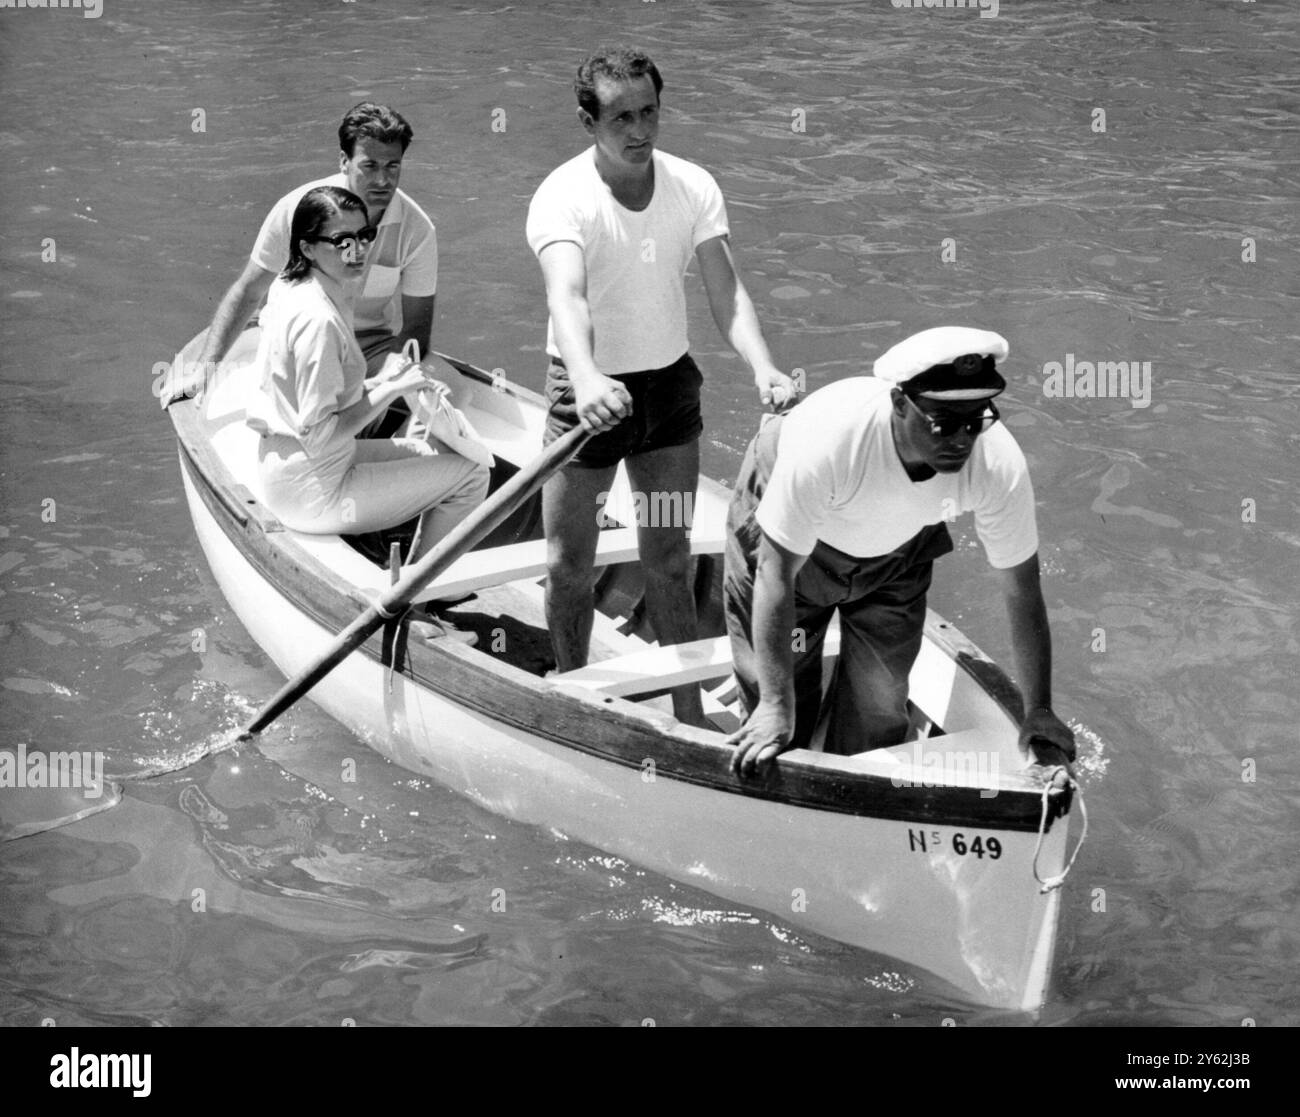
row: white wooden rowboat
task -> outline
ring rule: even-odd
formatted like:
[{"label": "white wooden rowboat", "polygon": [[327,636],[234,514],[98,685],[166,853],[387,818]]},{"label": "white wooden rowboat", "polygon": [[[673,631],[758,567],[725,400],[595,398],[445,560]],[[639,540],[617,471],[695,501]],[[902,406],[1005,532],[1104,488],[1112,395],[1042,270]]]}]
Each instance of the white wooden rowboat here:
[{"label": "white wooden rowboat", "polygon": [[[978,1004],[1033,1011],[1043,1004],[1051,968],[1060,893],[1039,891],[1033,867],[1042,819],[1042,782],[1026,770],[1017,741],[1019,695],[1005,675],[953,627],[931,612],[912,682],[912,700],[933,724],[930,737],[845,758],[807,749],[786,754],[766,781],[742,781],[731,774],[724,736],[676,723],[663,690],[689,680],[705,684],[708,711],[723,732],[736,726],[735,710],[726,705],[730,664],[717,598],[728,491],[702,477],[692,533],[702,633],[708,637],[688,646],[658,647],[637,607],[639,580],[633,528],[614,526],[601,534],[598,614],[591,667],[544,678],[541,583],[545,554],[535,505],[524,509],[442,575],[423,597],[477,596],[458,610],[457,624],[480,632],[479,647],[411,642],[390,687],[385,641],[377,634],[312,692],[313,701],[389,759],[516,821],[544,825],[655,871],[804,928],[929,971]],[[300,535],[277,524],[257,498],[256,437],[244,423],[243,402],[255,384],[251,364],[257,333],[242,335],[222,376],[201,398],[172,405],[186,495],[202,549],[227,600],[253,638],[286,676],[298,673],[390,582],[389,574],[338,537]],[[470,369],[464,377],[464,409],[497,456],[494,485],[538,454],[544,404],[535,393]],[[1045,879],[1063,871],[1067,826],[1048,817],[1036,868]],[[609,511],[624,524],[635,520],[622,477]],[[196,360],[202,338],[196,338],[176,360]]]}]

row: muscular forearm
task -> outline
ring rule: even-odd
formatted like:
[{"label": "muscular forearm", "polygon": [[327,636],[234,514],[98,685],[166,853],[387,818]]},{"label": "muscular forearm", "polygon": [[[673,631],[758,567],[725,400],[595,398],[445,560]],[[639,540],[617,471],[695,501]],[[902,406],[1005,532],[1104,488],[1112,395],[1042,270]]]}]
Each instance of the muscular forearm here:
[{"label": "muscular forearm", "polygon": [[752,301],[743,285],[737,280],[729,307],[720,309],[722,313],[715,314],[715,320],[721,333],[733,349],[749,366],[756,374],[772,366],[773,362],[764,338]]},{"label": "muscular forearm", "polygon": [[200,359],[207,366],[214,365],[221,361],[244,328],[261,300],[262,292],[242,285],[236,285],[230,289],[222,299],[212,320]]},{"label": "muscular forearm", "polygon": [[[1020,746],[1035,765],[1061,766],[1073,760],[1075,753],[1073,733],[1052,709],[1051,674],[1051,640],[1046,608],[1041,590],[1038,557],[1037,553],[1020,564],[1000,571],[1025,709],[1019,736]],[[1063,796],[1061,809],[1068,812],[1067,771],[1061,773],[1054,794]]]},{"label": "muscular forearm", "polygon": [[567,294],[550,300],[549,308],[554,328],[556,342],[572,382],[600,375],[594,361],[594,330],[591,319],[590,308],[586,298],[573,294]]},{"label": "muscular forearm", "polygon": [[753,603],[753,643],[756,661],[755,666],[761,701],[779,707],[793,717],[795,706],[792,636],[794,621],[793,588],[786,585],[779,571],[770,564],[761,564],[756,574]]},{"label": "muscular forearm", "polygon": [[728,343],[749,366],[758,381],[770,381],[775,370],[751,299],[737,271],[725,238],[719,237],[701,244],[697,249],[697,256],[712,315],[719,330]]},{"label": "muscular forearm", "polygon": [[1041,593],[1036,590],[1009,596],[1007,602],[1012,641],[1027,712],[1035,708],[1051,708],[1051,637],[1045,604]]},{"label": "muscular forearm", "polygon": [[403,329],[394,340],[393,351],[400,352],[409,340],[414,340],[417,344],[421,358],[428,354],[430,348],[436,301],[435,296],[417,297],[402,295],[402,315]]},{"label": "muscular forearm", "polygon": [[797,572],[806,558],[783,549],[764,534],[759,544],[752,602],[752,643],[754,651],[754,673],[759,692],[758,703],[740,729],[727,740],[736,747],[731,764],[732,770],[743,778],[753,775],[791,747],[796,722],[796,693],[793,674],[794,660],[792,641],[794,618],[794,588]]}]

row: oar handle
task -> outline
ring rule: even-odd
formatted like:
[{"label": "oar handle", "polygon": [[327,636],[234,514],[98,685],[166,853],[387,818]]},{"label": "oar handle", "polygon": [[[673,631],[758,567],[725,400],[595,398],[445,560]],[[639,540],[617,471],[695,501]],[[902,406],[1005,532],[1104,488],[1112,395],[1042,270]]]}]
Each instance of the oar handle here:
[{"label": "oar handle", "polygon": [[384,623],[402,614],[421,590],[508,517],[572,457],[592,434],[579,426],[565,433],[511,478],[459,524],[373,604],[339,634],[329,649],[309,667],[285,684],[243,729],[242,739],[257,733],[306,693]]}]

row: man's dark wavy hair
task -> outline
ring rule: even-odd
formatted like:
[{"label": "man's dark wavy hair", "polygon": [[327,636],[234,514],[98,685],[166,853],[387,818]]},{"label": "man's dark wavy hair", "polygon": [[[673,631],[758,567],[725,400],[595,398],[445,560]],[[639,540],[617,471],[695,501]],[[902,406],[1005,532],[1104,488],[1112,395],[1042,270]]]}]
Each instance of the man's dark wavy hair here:
[{"label": "man's dark wavy hair", "polygon": [[387,106],[369,102],[362,102],[350,109],[343,119],[338,131],[340,148],[351,159],[357,139],[364,137],[383,143],[400,143],[404,154],[413,137],[413,132],[407,121],[398,113]]},{"label": "man's dark wavy hair", "polygon": [[301,252],[301,241],[311,240],[320,234],[334,215],[347,211],[362,212],[364,223],[369,224],[368,212],[361,198],[346,189],[332,186],[320,186],[308,191],[297,204],[291,222],[289,259],[279,277],[287,281],[301,280],[311,272],[312,262]]},{"label": "man's dark wavy hair", "polygon": [[603,47],[583,61],[578,68],[574,83],[574,87],[579,106],[596,120],[599,116],[599,102],[596,91],[596,81],[600,78],[620,82],[632,80],[649,74],[658,99],[664,84],[655,63],[641,50],[625,47]]}]

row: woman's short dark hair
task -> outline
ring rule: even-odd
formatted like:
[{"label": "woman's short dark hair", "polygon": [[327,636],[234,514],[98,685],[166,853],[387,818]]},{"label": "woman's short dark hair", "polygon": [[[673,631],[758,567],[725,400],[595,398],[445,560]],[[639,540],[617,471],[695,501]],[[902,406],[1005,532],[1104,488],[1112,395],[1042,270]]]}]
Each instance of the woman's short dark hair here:
[{"label": "woman's short dark hair", "polygon": [[340,147],[349,159],[353,157],[355,144],[358,138],[369,138],[382,143],[399,143],[404,154],[413,137],[413,132],[409,124],[399,113],[387,106],[369,102],[362,102],[350,109],[343,119],[338,131]]},{"label": "woman's short dark hair", "polygon": [[285,281],[298,281],[311,271],[312,263],[301,251],[302,240],[310,241],[321,233],[334,215],[349,211],[360,211],[365,223],[369,223],[368,212],[361,198],[346,189],[333,186],[319,186],[308,191],[297,204],[291,221],[289,261],[279,275]]},{"label": "woman's short dark hair", "polygon": [[599,101],[596,91],[596,80],[602,78],[610,81],[623,82],[634,80],[648,74],[652,81],[657,99],[664,87],[660,73],[651,59],[641,50],[624,47],[604,47],[584,60],[578,68],[574,83],[574,87],[580,107],[595,119],[599,118]]}]

